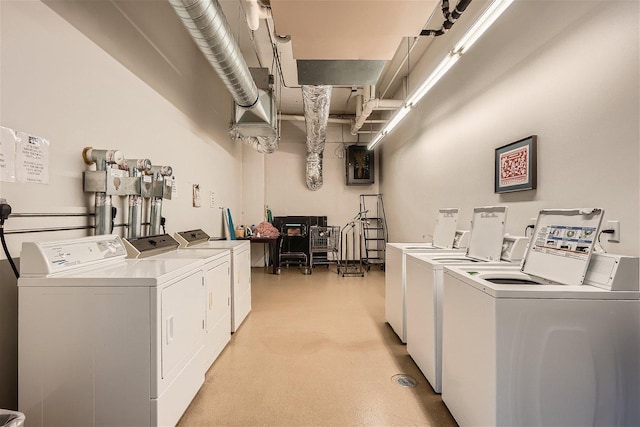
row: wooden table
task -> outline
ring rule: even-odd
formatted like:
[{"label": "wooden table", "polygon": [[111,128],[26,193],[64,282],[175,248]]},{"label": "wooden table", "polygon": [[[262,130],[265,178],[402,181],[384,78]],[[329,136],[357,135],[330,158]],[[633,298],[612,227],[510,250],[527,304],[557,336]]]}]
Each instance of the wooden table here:
[{"label": "wooden table", "polygon": [[273,237],[256,237],[252,236],[249,240],[253,243],[265,243],[269,245],[269,256],[272,263],[272,274],[280,274],[279,252],[280,242],[281,236]]}]

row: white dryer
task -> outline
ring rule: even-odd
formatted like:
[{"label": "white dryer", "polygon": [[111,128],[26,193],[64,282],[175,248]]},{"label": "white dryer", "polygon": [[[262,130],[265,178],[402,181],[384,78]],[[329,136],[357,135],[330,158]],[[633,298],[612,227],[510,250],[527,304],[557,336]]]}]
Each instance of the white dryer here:
[{"label": "white dryer", "polygon": [[478,259],[469,259],[457,257],[453,255],[423,254],[408,254],[406,264],[406,317],[407,351],[430,383],[436,393],[441,393],[442,371],[442,300],[443,270],[445,266],[475,264],[497,268],[508,268],[512,270],[517,270],[524,254],[528,239],[523,236],[505,236],[500,261],[484,261],[495,248],[483,255],[479,249],[474,252]]},{"label": "white dryer", "polygon": [[107,235],[48,243],[24,242],[21,255],[21,277],[18,282],[19,300],[19,410],[25,414],[29,424],[38,425],[90,426],[101,425],[133,425],[142,426],[175,425],[203,383],[205,374],[199,357],[204,345],[204,292],[202,270],[193,271],[193,260],[125,260],[125,248],[119,236]]},{"label": "white dryer", "polygon": [[638,259],[591,253],[603,213],[597,210],[575,210],[541,211],[521,271],[495,270],[480,270],[474,267],[451,267],[445,269],[443,296],[443,353],[442,398],[459,425],[523,426],[528,425],[640,425],[640,308],[638,286]]},{"label": "white dryer", "polygon": [[128,240],[124,240],[128,258],[134,258],[142,260],[175,259],[193,260],[195,269],[202,269],[205,289],[205,344],[202,355],[204,370],[207,371],[230,341],[231,335],[229,327],[231,320],[230,269],[231,262],[230,251],[226,249],[178,249],[179,243],[169,235],[158,235]]},{"label": "white dryer", "polygon": [[185,249],[227,249],[231,251],[231,270],[230,283],[231,305],[231,320],[230,329],[231,333],[235,333],[250,312],[252,307],[251,298],[251,263],[250,240],[209,240],[209,236],[201,229],[175,233],[174,237],[180,244],[180,248]]},{"label": "white dryer", "polygon": [[[406,289],[406,254],[411,253],[460,253],[466,250],[462,247],[455,246],[456,228],[459,210],[455,208],[439,209],[439,211],[435,226],[433,243],[387,243],[385,254],[385,318],[402,342],[406,343],[406,332],[405,328],[406,322],[406,301],[405,297]],[[461,241],[460,237],[457,242]]]}]

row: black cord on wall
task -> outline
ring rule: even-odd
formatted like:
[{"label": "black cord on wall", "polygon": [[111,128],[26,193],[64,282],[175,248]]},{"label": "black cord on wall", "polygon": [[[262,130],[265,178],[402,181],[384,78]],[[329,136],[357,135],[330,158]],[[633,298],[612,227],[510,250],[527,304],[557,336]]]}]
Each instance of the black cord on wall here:
[{"label": "black cord on wall", "polygon": [[19,273],[17,268],[12,258],[6,243],[4,232],[4,223],[11,213],[11,205],[4,203],[0,203],[0,238],[4,252],[5,253],[14,273],[17,279],[19,277]]}]

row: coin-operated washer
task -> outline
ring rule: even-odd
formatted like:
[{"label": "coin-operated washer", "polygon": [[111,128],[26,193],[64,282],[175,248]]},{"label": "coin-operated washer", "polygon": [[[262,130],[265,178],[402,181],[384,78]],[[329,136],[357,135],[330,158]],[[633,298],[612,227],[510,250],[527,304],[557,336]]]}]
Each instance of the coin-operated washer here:
[{"label": "coin-operated washer", "polygon": [[52,242],[24,242],[21,254],[21,276],[18,282],[19,302],[19,409],[33,425],[93,426],[102,425],[129,425],[144,426],[175,425],[204,382],[204,371],[200,354],[204,346],[204,306],[205,296],[202,270],[193,271],[193,260],[125,260],[126,251],[120,236],[100,235],[71,240]]},{"label": "coin-operated washer", "polygon": [[231,333],[235,333],[248,315],[251,310],[251,263],[250,240],[210,240],[210,236],[201,229],[192,230],[175,233],[174,237],[182,249],[227,249],[231,251],[231,275],[230,282],[231,304],[231,318],[230,329]]},{"label": "coin-operated washer", "polygon": [[[479,262],[484,266],[491,266],[495,268],[504,268],[517,269],[524,255],[528,240],[526,236],[512,236],[506,235],[504,238],[499,262],[483,261],[495,256],[500,248],[488,246],[474,252],[478,258],[470,259],[460,259],[451,255],[427,254],[408,254],[406,264],[407,351],[425,376],[436,393],[441,393],[442,373],[442,302],[443,268],[448,265],[462,265]],[[483,250],[489,250],[483,255]],[[479,241],[474,241],[475,246]]]},{"label": "coin-operated washer", "polygon": [[456,228],[459,212],[459,208],[445,208],[439,210],[435,226],[433,241],[429,243],[387,243],[385,254],[385,318],[402,342],[406,343],[406,302],[405,298],[406,288],[406,254],[411,253],[450,253],[465,252],[464,248],[455,245]]},{"label": "coin-operated washer", "polygon": [[230,341],[231,335],[229,328],[231,320],[231,299],[229,286],[231,265],[231,258],[229,249],[209,249],[191,250],[179,249],[179,243],[168,234],[155,236],[143,237],[123,241],[127,250],[127,258],[133,258],[143,260],[177,259],[192,260],[194,269],[203,270],[203,283],[206,294],[203,304],[205,308],[205,320],[204,324],[205,336],[205,345],[201,353],[204,370],[207,371]]},{"label": "coin-operated washer", "polygon": [[598,209],[582,210],[544,210],[540,212],[532,238],[520,271],[477,269],[473,266],[445,268],[443,295],[443,353],[442,398],[459,425],[523,426],[528,425],[640,425],[640,311],[638,285],[638,259],[591,253],[604,212]]}]

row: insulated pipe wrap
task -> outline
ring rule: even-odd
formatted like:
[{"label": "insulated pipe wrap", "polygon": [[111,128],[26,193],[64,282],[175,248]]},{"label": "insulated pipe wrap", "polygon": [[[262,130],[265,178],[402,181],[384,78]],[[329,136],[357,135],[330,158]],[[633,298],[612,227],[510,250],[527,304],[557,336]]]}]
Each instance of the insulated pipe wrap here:
[{"label": "insulated pipe wrap", "polygon": [[321,188],[323,184],[322,165],[322,158],[320,154],[316,153],[309,152],[307,156],[306,163],[306,184],[309,189],[315,191]]},{"label": "insulated pipe wrap", "polygon": [[244,136],[239,133],[237,129],[233,128],[230,131],[230,135],[232,139],[240,140],[242,142],[250,146],[259,153],[263,153],[268,154],[274,153],[278,148],[278,136],[253,137],[249,136]]},{"label": "insulated pipe wrap", "polygon": [[236,103],[241,107],[250,108],[255,105],[258,100],[258,90],[222,10],[218,0],[168,0],[180,18],[197,45],[224,82]]},{"label": "insulated pipe wrap", "polygon": [[306,128],[307,141],[306,142],[308,153],[306,163],[306,183],[308,188],[315,191],[322,187],[323,182],[322,171],[322,154],[325,146],[330,104],[332,86],[324,85],[317,86],[303,85],[302,89]]}]

